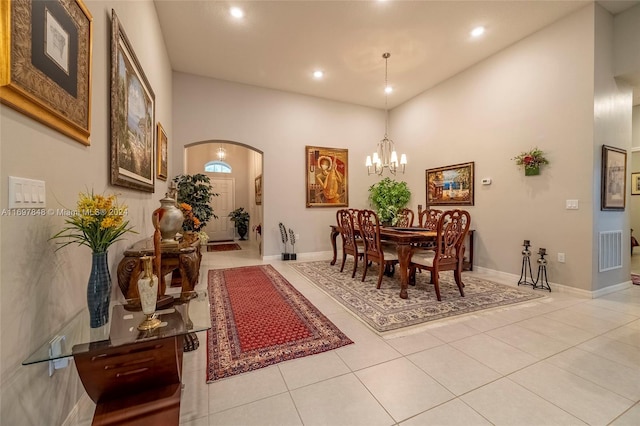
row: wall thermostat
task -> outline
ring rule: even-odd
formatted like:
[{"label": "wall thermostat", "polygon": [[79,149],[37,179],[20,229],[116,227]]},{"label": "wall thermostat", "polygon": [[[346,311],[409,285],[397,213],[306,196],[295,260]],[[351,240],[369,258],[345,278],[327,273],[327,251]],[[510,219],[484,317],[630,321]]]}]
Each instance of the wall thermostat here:
[{"label": "wall thermostat", "polygon": [[491,178],[483,178],[481,181],[482,184],[485,185],[490,185],[492,182]]}]

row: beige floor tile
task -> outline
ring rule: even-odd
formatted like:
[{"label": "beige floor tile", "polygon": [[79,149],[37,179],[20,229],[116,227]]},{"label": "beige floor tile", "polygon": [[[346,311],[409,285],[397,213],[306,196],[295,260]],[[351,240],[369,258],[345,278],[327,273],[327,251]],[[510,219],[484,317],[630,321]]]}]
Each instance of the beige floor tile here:
[{"label": "beige floor tile", "polygon": [[568,343],[562,342],[523,327],[517,324],[513,324],[487,332],[487,334],[523,351],[532,355],[539,359],[542,359],[562,351],[570,347]]},{"label": "beige floor tile", "polygon": [[510,379],[589,424],[607,424],[633,405],[633,401],[622,397],[574,374],[543,361],[510,375]]},{"label": "beige floor tile", "polygon": [[304,425],[308,426],[319,425],[329,425],[374,426],[378,425],[385,426],[394,424],[393,420],[362,383],[352,373],[291,391],[292,397]]},{"label": "beige floor tile", "polygon": [[196,419],[190,421],[180,422],[180,426],[209,426],[209,416],[207,416]]},{"label": "beige floor tile", "polygon": [[344,361],[349,368],[353,371],[368,367],[401,357],[402,355],[381,339],[377,339],[367,340],[339,348],[335,351],[340,358]]},{"label": "beige floor tile", "polygon": [[444,344],[444,342],[436,337],[426,332],[423,332],[415,334],[388,339],[384,339],[387,343],[403,355],[407,355]]},{"label": "beige floor tile", "polygon": [[473,321],[468,319],[457,321],[453,321],[435,324],[429,327],[426,331],[444,342],[451,342],[479,334],[479,331],[468,325],[468,321]]},{"label": "beige floor tile", "polygon": [[508,374],[536,362],[538,359],[531,355],[490,336],[483,334],[456,341],[451,343],[451,345],[473,358],[494,370],[502,374]]},{"label": "beige floor tile", "polygon": [[545,314],[533,320],[522,321],[516,324],[520,326],[560,341],[564,342],[572,346],[578,344],[595,337],[597,333],[584,330],[552,319]]},{"label": "beige floor tile", "polygon": [[615,421],[611,423],[611,426],[636,426],[640,424],[640,403],[637,403],[636,405],[618,417]]},{"label": "beige floor tile", "polygon": [[303,424],[299,416],[289,393],[284,393],[241,406],[210,415],[209,418],[209,424],[219,426],[266,426],[270,425],[277,426],[290,426]]},{"label": "beige floor tile", "polygon": [[640,348],[640,321],[636,321],[628,325],[609,331],[602,336],[612,339],[616,340],[620,342]]},{"label": "beige floor tile", "polygon": [[417,353],[408,356],[408,359],[418,366],[450,391],[456,395],[461,395],[502,377],[499,373],[467,355],[455,348],[449,345],[444,345]]},{"label": "beige floor tile", "polygon": [[199,343],[199,347],[194,351],[184,352],[183,357],[183,373],[191,371],[205,369],[207,366],[207,356],[206,352],[207,336],[207,332],[200,332],[196,333]]},{"label": "beige floor tile", "polygon": [[209,413],[215,413],[282,393],[287,391],[286,385],[279,369],[275,366],[265,368],[224,379],[221,379],[209,384]]},{"label": "beige floor tile", "polygon": [[602,336],[600,336],[578,345],[578,348],[591,352],[596,353],[601,356],[635,369],[640,369],[640,351],[638,351],[636,346],[626,344],[617,340]]},{"label": "beige floor tile", "polygon": [[480,388],[460,397],[460,399],[495,425],[533,425],[540,426],[547,425],[551,426],[584,424],[585,423],[558,407],[508,379],[504,378]]},{"label": "beige floor tile", "polygon": [[549,358],[545,361],[579,376],[622,396],[631,400],[640,401],[640,369],[633,369],[618,363],[586,351],[576,348],[572,348]]},{"label": "beige floor tile", "polygon": [[331,378],[352,372],[336,353],[335,351],[330,351],[293,360],[278,364],[278,366],[287,385],[288,389],[294,389]]},{"label": "beige floor tile", "polygon": [[180,408],[180,422],[190,421],[208,416],[209,412],[209,399],[208,401],[209,388],[206,382],[206,370],[202,368],[198,370],[184,371],[182,378],[183,387]]},{"label": "beige floor tile", "polygon": [[455,399],[420,414],[404,422],[400,423],[401,426],[422,426],[427,425],[450,426],[468,426],[472,425],[476,426],[491,425],[491,423],[459,399]]},{"label": "beige floor tile", "polygon": [[[549,313],[544,315],[545,321],[558,321],[595,334],[601,334],[614,329],[629,321],[624,322],[618,321],[612,321],[591,315],[583,314],[579,310],[568,308]],[[624,314],[620,314],[630,318],[630,316]]]},{"label": "beige floor tile", "polygon": [[456,397],[406,358],[401,358],[358,371],[356,375],[391,416],[397,421],[401,421]]}]

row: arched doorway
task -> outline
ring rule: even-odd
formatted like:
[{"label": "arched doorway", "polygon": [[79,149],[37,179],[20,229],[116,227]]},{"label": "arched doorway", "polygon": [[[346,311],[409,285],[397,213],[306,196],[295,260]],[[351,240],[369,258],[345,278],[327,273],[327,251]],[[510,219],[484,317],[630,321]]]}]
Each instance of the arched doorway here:
[{"label": "arched doorway", "polygon": [[[261,189],[262,185],[258,188],[257,182],[262,182],[263,159],[263,153],[247,145],[232,141],[210,140],[185,145],[184,152],[184,174],[191,174],[203,173],[210,178],[214,192],[221,194],[212,198],[211,204],[217,217],[208,223],[205,229],[211,241],[238,240],[233,223],[228,218],[229,212],[241,207],[250,214],[248,242],[261,253],[261,236],[256,231],[257,226],[263,223],[263,215]],[[259,189],[261,193],[255,193]]]}]

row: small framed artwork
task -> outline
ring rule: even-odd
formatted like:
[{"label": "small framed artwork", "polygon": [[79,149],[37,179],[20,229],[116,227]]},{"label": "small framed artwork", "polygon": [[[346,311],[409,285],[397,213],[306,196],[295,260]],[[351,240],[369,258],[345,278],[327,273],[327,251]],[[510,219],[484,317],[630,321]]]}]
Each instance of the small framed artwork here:
[{"label": "small framed artwork", "polygon": [[439,168],[427,169],[425,177],[426,183],[426,202],[427,206],[451,205],[474,206],[474,162],[469,162]]},{"label": "small framed artwork", "polygon": [[636,172],[631,174],[631,195],[640,195],[640,172]]},{"label": "small framed artwork", "polygon": [[47,1],[3,1],[0,7],[0,20],[2,24],[2,41],[0,45],[0,101],[28,116],[85,145],[90,145],[90,127],[92,43],[92,17],[82,0],[51,0]]},{"label": "small framed artwork", "polygon": [[603,145],[602,150],[601,203],[601,210],[624,210],[626,199],[626,164],[627,154],[626,150],[611,146]]},{"label": "small framed artwork", "polygon": [[259,175],[259,176],[255,178],[255,204],[257,205],[261,205],[262,203],[262,175]]},{"label": "small framed artwork", "polygon": [[111,184],[127,187],[154,193],[154,139],[156,131],[155,126],[155,96],[114,10],[112,11],[111,68]]},{"label": "small framed artwork", "polygon": [[156,155],[157,159],[156,170],[156,176],[158,179],[166,181],[168,174],[168,139],[166,134],[160,122],[157,123],[156,146]]},{"label": "small framed artwork", "polygon": [[306,178],[306,207],[335,207],[348,206],[348,149],[305,146],[306,164],[305,174]]}]

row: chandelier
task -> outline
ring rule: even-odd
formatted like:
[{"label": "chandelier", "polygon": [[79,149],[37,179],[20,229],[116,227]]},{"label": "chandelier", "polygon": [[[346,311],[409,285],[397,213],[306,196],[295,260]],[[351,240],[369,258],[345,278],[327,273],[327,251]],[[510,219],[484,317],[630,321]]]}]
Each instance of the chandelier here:
[{"label": "chandelier", "polygon": [[226,149],[221,146],[218,147],[217,154],[218,158],[220,161],[224,161],[226,157]]},{"label": "chandelier", "polygon": [[366,156],[366,165],[369,176],[373,173],[381,175],[386,167],[391,174],[395,175],[399,169],[404,174],[407,161],[406,154],[401,154],[399,163],[394,141],[388,138],[388,117],[387,96],[392,90],[388,83],[388,59],[391,53],[385,53],[381,56],[385,59],[385,131],[384,138],[377,143],[377,147],[372,156]]}]

